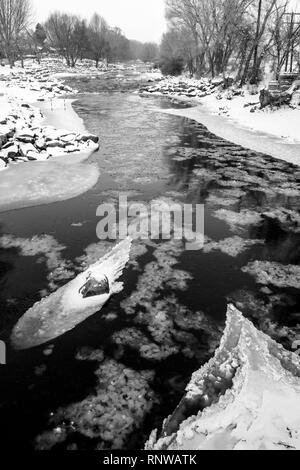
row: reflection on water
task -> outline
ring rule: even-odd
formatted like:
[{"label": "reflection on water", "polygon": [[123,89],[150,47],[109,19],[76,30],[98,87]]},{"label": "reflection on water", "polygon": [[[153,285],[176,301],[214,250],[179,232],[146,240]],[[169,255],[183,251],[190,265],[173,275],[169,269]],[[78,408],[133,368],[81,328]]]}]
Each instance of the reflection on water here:
[{"label": "reflection on water", "polygon": [[[6,439],[8,444],[17,443],[19,447],[84,449],[137,448],[143,445],[150,430],[159,425],[179,401],[192,372],[211,357],[221,337],[228,299],[232,299],[258,326],[290,349],[299,332],[299,291],[294,275],[292,283],[290,273],[297,273],[300,258],[299,227],[300,171],[292,165],[249,151],[218,138],[201,125],[189,120],[156,112],[159,107],[166,105],[166,100],[149,98],[143,100],[136,95],[117,93],[81,95],[75,105],[90,131],[101,136],[101,150],[91,158],[99,165],[102,175],[96,186],[86,194],[70,201],[3,214],[1,230],[7,236],[1,239],[1,314],[0,323],[3,337],[7,339],[15,322],[34,302],[103,254],[110,244],[96,244],[96,207],[103,202],[117,202],[120,193],[128,196],[128,200],[149,203],[154,199],[190,203],[204,203],[206,245],[203,251],[186,252],[184,242],[135,242],[130,264],[126,274],[124,292],[115,298],[98,314],[49,346],[22,353],[9,352],[9,365],[1,371],[1,424],[8,429]],[[81,84],[88,93],[100,90],[94,81]],[[30,238],[34,235],[39,236],[38,250],[31,250]]]}]

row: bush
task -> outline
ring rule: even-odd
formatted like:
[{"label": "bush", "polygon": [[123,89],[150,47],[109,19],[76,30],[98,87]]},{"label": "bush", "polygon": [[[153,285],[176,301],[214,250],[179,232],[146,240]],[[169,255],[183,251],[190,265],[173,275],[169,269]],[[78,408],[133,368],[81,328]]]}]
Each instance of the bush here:
[{"label": "bush", "polygon": [[159,68],[160,66],[161,72],[165,75],[172,75],[174,76],[179,75],[183,72],[185,64],[184,65],[184,60],[181,58],[173,58],[175,57],[167,58],[165,57],[160,60]]}]

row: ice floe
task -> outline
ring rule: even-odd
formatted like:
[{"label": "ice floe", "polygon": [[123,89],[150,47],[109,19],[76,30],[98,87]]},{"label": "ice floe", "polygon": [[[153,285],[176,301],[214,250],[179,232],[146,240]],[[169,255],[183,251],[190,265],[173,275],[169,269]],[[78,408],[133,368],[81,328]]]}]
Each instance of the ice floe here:
[{"label": "ice floe", "polygon": [[12,344],[17,349],[26,349],[46,343],[60,336],[74,328],[83,321],[100,310],[113,294],[120,292],[123,288],[123,284],[117,282],[123,271],[129,259],[129,255],[131,247],[131,239],[126,239],[118,245],[100,260],[89,267],[89,269],[80,274],[66,285],[38,303],[25,313],[14,328],[11,337]]},{"label": "ice floe", "polygon": [[266,261],[255,261],[250,263],[242,269],[243,272],[249,274],[255,278],[257,283],[263,285],[272,285],[279,288],[286,288],[291,287],[300,290],[300,265],[284,265],[279,263]]},{"label": "ice floe", "polygon": [[300,380],[300,358],[289,352],[254,327],[234,306],[230,304],[227,315],[227,324],[221,344],[213,359],[193,375],[185,395],[174,414],[165,421],[161,436],[154,430],[146,446],[146,450],[285,450],[300,450],[300,416],[299,412]]}]

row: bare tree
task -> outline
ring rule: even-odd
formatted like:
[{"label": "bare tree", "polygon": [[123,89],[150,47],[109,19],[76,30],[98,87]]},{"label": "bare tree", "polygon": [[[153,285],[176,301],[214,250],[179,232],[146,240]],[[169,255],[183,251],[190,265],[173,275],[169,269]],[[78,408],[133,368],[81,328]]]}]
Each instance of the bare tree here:
[{"label": "bare tree", "polygon": [[166,0],[167,12],[167,17],[172,24],[173,29],[177,25],[178,29],[183,26],[190,31],[193,38],[195,50],[198,51],[196,58],[198,73],[202,72],[203,63],[203,56],[208,64],[211,75],[219,74],[224,72],[232,55],[237,49],[239,41],[239,32],[247,10],[253,4],[254,0]]},{"label": "bare tree", "polygon": [[197,74],[209,71],[212,77],[221,74],[225,74],[232,58],[235,60],[238,78],[241,86],[248,80],[256,84],[259,79],[263,63],[270,59],[275,49],[277,56],[277,69],[281,70],[282,65],[287,59],[289,49],[295,50],[293,46],[298,44],[300,31],[299,27],[295,29],[284,25],[283,17],[291,6],[290,0],[166,0],[166,16],[169,22],[169,31],[179,31],[183,29],[188,31],[195,56]]},{"label": "bare tree", "polygon": [[77,16],[57,12],[50,15],[45,25],[46,34],[51,45],[58,50],[61,55],[65,58],[68,66],[75,67],[78,60],[82,55],[82,49],[86,40],[86,36],[83,32],[85,28],[85,22]]},{"label": "bare tree", "polygon": [[[130,45],[130,41],[125,37],[120,28],[116,27],[113,28],[109,28],[108,37],[108,47],[107,60],[115,61],[118,60],[128,60],[132,58],[132,51]],[[141,45],[140,58],[142,54],[143,45]]]},{"label": "bare tree", "polygon": [[109,27],[107,23],[104,18],[99,15],[100,14],[95,13],[92,18],[89,24],[88,28],[88,32],[90,52],[92,57],[96,64],[96,67],[98,67],[99,63],[102,58],[107,58],[109,50],[109,43],[108,39],[109,33]]},{"label": "bare tree", "polygon": [[272,38],[269,34],[268,26],[272,20],[273,15],[276,13],[276,7],[279,0],[258,0],[250,11],[249,14],[249,20],[255,24],[255,32],[251,41],[249,51],[245,61],[244,69],[241,78],[240,85],[243,85],[249,78],[251,83],[257,83],[259,76],[259,72],[262,61],[272,42]]},{"label": "bare tree", "polygon": [[181,26],[180,28],[170,28],[163,36],[160,51],[160,59],[159,61],[162,72],[169,75],[177,75],[181,73],[185,65],[187,66],[191,77],[196,73],[196,59],[198,52],[195,48],[195,44],[190,32],[185,27]]},{"label": "bare tree", "polygon": [[[289,4],[287,0],[283,5],[277,5],[274,21],[270,28],[271,29],[270,33],[273,39],[272,45],[270,49],[270,54],[274,61],[274,70],[276,75],[276,79],[278,79],[284,65],[287,69],[289,58],[290,49],[294,49],[299,44],[300,38],[300,25],[297,24],[294,28],[292,13],[290,16],[291,18],[291,22],[288,21],[288,16]],[[291,69],[293,64],[293,58],[291,58]]]},{"label": "bare tree", "polygon": [[158,57],[159,53],[159,49],[156,43],[146,42],[143,46],[141,57],[144,62],[154,62]]},{"label": "bare tree", "polygon": [[0,0],[0,43],[3,49],[5,55],[8,60],[11,67],[13,66],[17,57],[21,36],[25,31],[29,24],[31,16],[31,5],[30,0]]}]

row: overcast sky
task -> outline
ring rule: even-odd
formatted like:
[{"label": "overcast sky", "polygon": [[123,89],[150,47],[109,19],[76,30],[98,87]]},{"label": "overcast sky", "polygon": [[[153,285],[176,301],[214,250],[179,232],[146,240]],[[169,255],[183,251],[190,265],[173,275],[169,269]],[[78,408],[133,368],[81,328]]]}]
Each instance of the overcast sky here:
[{"label": "overcast sky", "polygon": [[86,17],[91,16],[95,11],[103,15],[110,25],[120,27],[125,34],[130,39],[136,39],[142,41],[154,41],[159,42],[162,34],[165,30],[164,9],[164,0],[47,0],[33,0],[35,17],[37,21],[44,21],[50,12],[57,10],[74,13]]}]

